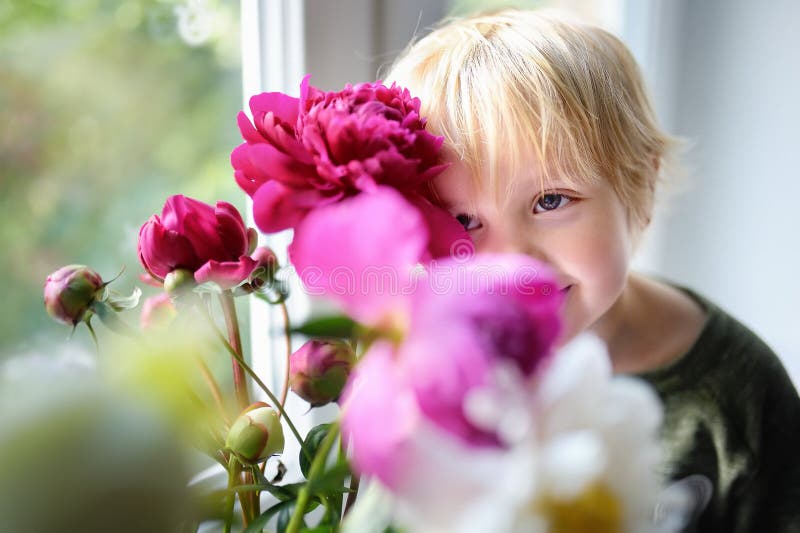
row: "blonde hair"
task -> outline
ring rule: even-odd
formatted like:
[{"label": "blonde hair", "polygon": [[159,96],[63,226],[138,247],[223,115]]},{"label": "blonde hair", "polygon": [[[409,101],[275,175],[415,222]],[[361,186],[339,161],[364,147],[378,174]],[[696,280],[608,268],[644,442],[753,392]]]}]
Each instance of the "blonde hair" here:
[{"label": "blonde hair", "polygon": [[509,10],[449,20],[416,43],[412,43],[392,67],[387,79],[406,87],[422,101],[422,112],[432,133],[444,136],[447,149],[466,165],[483,190],[502,195],[503,177],[530,174],[531,154],[537,158],[542,191],[555,176],[573,186],[607,179],[627,210],[630,226],[637,234],[647,226],[652,215],[656,183],[668,165],[677,141],[659,128],[635,60],[620,39],[597,27],[570,21],[555,13]]}]

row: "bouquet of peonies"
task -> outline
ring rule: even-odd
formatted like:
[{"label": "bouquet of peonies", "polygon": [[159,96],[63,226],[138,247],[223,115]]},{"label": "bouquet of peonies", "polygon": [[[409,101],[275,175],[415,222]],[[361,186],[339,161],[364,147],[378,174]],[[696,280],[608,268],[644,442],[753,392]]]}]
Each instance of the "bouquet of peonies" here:
[{"label": "bouquet of peonies", "polygon": [[[312,88],[304,78],[299,98],[268,92],[251,98],[252,121],[242,112],[237,119],[245,142],[231,156],[236,182],[252,198],[255,223],[265,233],[294,229],[288,257],[306,292],[335,303],[340,313],[315,318],[293,329],[288,323],[286,269],[269,248],[257,246],[258,235],[229,203],[212,205],[177,195],[140,229],[138,250],[146,281],[164,289],[162,294],[144,302],[140,331],[125,326],[114,314],[138,300],[113,294],[99,275],[83,265],[71,265],[54,272],[45,283],[45,304],[52,317],[70,325],[90,324],[94,316],[146,347],[144,351],[185,329],[197,340],[209,333],[231,359],[230,386],[211,370],[220,353],[192,352],[192,366],[180,366],[180,392],[205,414],[193,421],[192,442],[227,472],[227,487],[192,488],[196,511],[180,518],[187,530],[215,527],[248,531],[449,531],[634,532],[671,530],[653,520],[659,488],[655,472],[661,409],[652,391],[633,379],[613,378],[604,345],[588,334],[557,350],[561,296],[549,267],[523,255],[477,255],[461,225],[429,196],[428,182],[444,169],[439,155],[442,139],[427,133],[417,100],[401,87],[365,82],[334,93]],[[249,365],[240,337],[235,297],[257,297],[283,309],[286,320],[288,370],[282,391],[273,392]],[[315,408],[337,401],[341,409],[337,419],[301,435],[285,409],[288,389]],[[299,442],[301,482],[283,482],[281,457],[287,437]],[[294,334],[312,337],[296,351],[291,348]]]}]

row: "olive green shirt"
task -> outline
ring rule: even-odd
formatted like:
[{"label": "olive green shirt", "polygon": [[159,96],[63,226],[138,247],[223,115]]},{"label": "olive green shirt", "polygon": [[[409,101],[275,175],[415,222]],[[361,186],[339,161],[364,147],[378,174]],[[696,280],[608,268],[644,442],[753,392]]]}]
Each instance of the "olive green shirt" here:
[{"label": "olive green shirt", "polygon": [[700,304],[706,310],[706,320],[700,336],[685,355],[667,367],[639,375],[655,387],[664,404],[665,416],[662,434],[665,456],[661,473],[667,480],[678,480],[695,475],[705,476],[713,489],[707,505],[686,531],[736,533],[749,532],[800,532],[800,400],[795,388],[778,358],[768,346],[746,327],[710,301],[687,288],[677,286]]}]

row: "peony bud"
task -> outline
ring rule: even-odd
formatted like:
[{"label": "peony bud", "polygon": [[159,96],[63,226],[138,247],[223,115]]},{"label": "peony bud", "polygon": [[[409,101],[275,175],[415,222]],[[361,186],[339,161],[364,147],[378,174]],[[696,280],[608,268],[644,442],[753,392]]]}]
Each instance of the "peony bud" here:
[{"label": "peony bud", "polygon": [[355,354],[350,345],[345,342],[336,340],[310,340],[291,355],[290,362],[290,388],[299,396],[315,407],[321,406],[338,399],[356,360]]},{"label": "peony bud", "polygon": [[277,413],[267,404],[263,402],[256,402],[245,409],[232,424],[227,436],[225,445],[243,464],[256,464],[266,460],[269,456],[282,453],[284,446],[284,435]]},{"label": "peony bud", "polygon": [[251,256],[257,263],[259,267],[263,267],[266,268],[268,272],[274,272],[279,266],[277,257],[273,250],[268,247],[263,246],[256,249]]},{"label": "peony bud", "polygon": [[258,234],[246,227],[241,215],[234,206],[226,202],[217,202],[215,207],[179,194],[168,198],[160,215],[154,215],[140,228],[138,246],[139,259],[146,271],[160,281],[177,269],[187,269],[193,273],[198,284],[212,280],[224,289],[235,287],[248,278],[256,264],[248,255]]},{"label": "peony bud", "polygon": [[102,279],[95,271],[84,265],[69,265],[61,268],[48,276],[44,288],[44,296],[45,306],[48,314],[56,320],[67,325],[75,325],[82,321],[90,307],[97,299],[105,285]]},{"label": "peony bud", "polygon": [[196,285],[193,273],[186,269],[176,269],[167,274],[164,280],[164,288],[167,294],[174,296],[182,294],[191,290]]},{"label": "peony bud", "polygon": [[257,268],[253,271],[251,283],[257,288],[267,283],[272,282],[279,266],[278,258],[272,249],[268,247],[262,246],[255,249],[251,257],[257,264]]}]

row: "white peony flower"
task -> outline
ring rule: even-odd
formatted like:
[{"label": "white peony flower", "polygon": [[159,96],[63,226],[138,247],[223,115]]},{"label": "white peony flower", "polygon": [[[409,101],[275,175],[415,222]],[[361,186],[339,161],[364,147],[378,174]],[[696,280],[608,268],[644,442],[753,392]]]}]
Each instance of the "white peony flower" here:
[{"label": "white peony flower", "polygon": [[561,349],[532,381],[526,381],[510,367],[497,368],[489,385],[469,394],[464,405],[465,414],[474,425],[496,432],[503,438],[505,448],[470,447],[426,423],[423,417],[411,443],[419,460],[405,484],[393,493],[396,521],[409,531],[474,533],[495,532],[643,532],[658,531],[652,521],[659,485],[655,470],[659,457],[658,431],[662,415],[660,403],[647,385],[631,378],[613,377],[605,345],[592,334],[583,334]]}]

